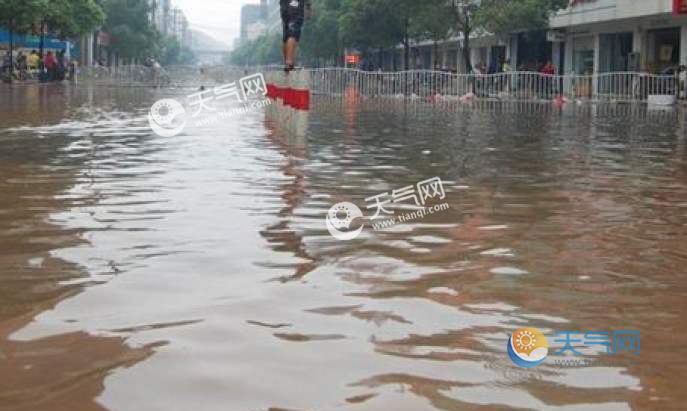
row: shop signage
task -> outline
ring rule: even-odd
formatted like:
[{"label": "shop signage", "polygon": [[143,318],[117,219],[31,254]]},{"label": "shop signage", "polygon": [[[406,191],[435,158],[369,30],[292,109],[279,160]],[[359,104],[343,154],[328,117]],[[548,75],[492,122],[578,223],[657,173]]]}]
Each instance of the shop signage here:
[{"label": "shop signage", "polygon": [[551,30],[547,32],[547,41],[552,42],[564,42],[565,40],[565,33],[561,31],[555,30]]},{"label": "shop signage", "polygon": [[358,55],[346,55],[346,63],[354,65],[359,63],[360,59],[360,56]]},{"label": "shop signage", "polygon": [[673,13],[676,14],[687,14],[687,0],[673,0]]}]

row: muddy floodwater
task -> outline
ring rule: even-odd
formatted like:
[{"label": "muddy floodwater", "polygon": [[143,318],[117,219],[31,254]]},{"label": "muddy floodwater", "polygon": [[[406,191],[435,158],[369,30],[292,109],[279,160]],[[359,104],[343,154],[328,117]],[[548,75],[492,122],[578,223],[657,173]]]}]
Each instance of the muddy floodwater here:
[{"label": "muddy floodwater", "polygon": [[[153,102],[164,97],[184,100],[190,89],[47,86],[4,87],[0,95],[0,411],[162,411],[459,410],[646,411],[686,410],[687,391],[687,136],[681,109],[656,110],[640,105],[571,105],[560,110],[550,104],[475,103],[471,106],[315,97],[308,116],[274,117],[263,108],[208,124],[191,124],[177,137],[159,137],[151,131],[146,115]],[[368,222],[356,240],[340,241],[331,236],[324,221],[328,210],[339,201],[355,203],[369,217],[367,198],[434,177],[442,179],[448,209],[376,231]],[[557,331],[613,332],[625,330],[641,334],[641,351],[622,350],[614,354],[599,344],[573,343],[580,354],[553,355],[565,345],[555,341]],[[539,329],[548,339],[549,355],[537,368],[520,368],[507,355],[508,336],[523,326]],[[387,205],[396,215],[407,211],[411,200]],[[591,362],[562,366],[561,359]],[[224,108],[238,104],[225,98]]]}]

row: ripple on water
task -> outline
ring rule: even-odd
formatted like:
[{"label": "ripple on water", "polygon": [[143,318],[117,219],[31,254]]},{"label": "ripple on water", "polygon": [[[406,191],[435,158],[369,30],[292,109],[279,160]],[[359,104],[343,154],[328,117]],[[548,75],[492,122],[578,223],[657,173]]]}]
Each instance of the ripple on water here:
[{"label": "ripple on water", "polygon": [[[680,380],[685,366],[682,268],[685,262],[687,181],[682,133],[676,114],[648,112],[638,107],[584,107],[554,112],[548,105],[522,106],[493,104],[446,108],[403,105],[402,101],[333,102],[315,98],[306,135],[287,134],[258,111],[232,118],[230,123],[187,131],[174,138],[161,138],[147,131],[146,109],[169,90],[97,90],[66,96],[57,92],[43,118],[27,103],[27,118],[0,133],[0,263],[3,269],[0,314],[21,325],[0,337],[0,354],[30,352],[32,365],[45,377],[112,410],[135,410],[143,402],[152,409],[187,410],[202,402],[207,409],[523,409],[570,411],[608,411],[640,409],[650,400],[661,409],[676,409],[687,400]],[[545,363],[532,370],[518,369],[504,350],[509,333],[528,325],[548,335],[560,329],[595,330],[637,329],[652,339],[640,358],[649,367],[592,367],[561,369]],[[367,220],[362,236],[349,242],[332,239],[323,223],[327,210],[338,201],[351,201],[366,212],[364,199],[436,176],[442,177],[450,210],[375,231]],[[74,341],[89,364],[102,364],[101,371],[50,356]],[[66,393],[49,391],[55,408],[80,403]],[[48,392],[28,385],[20,388],[36,399]],[[85,389],[84,375],[95,381],[92,393]],[[398,214],[414,210],[403,204],[391,208]]]}]

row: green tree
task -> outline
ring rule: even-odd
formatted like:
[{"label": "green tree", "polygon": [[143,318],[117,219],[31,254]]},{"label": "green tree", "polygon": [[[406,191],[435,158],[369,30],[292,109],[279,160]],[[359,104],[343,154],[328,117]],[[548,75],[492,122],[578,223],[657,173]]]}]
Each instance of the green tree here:
[{"label": "green tree", "polygon": [[445,4],[445,0],[425,0],[423,7],[418,12],[412,22],[411,31],[411,36],[417,40],[429,40],[433,42],[434,53],[435,57],[434,66],[438,66],[438,43],[448,39],[452,33],[452,21],[450,15],[446,11]]},{"label": "green tree", "polygon": [[[40,21],[41,15],[48,6],[47,0],[0,0],[0,24],[6,24],[9,31],[9,51],[11,56],[13,52],[13,34],[16,32],[25,33],[30,31],[36,22]],[[9,75],[9,81],[12,81],[14,64],[10,64]]]},{"label": "green tree", "polygon": [[475,30],[475,15],[479,10],[480,4],[480,0],[447,0],[448,9],[447,11],[451,17],[453,22],[453,26],[456,32],[461,34],[463,41],[462,50],[464,63],[466,72],[471,72],[473,67],[471,59],[470,38]]},{"label": "green tree", "polygon": [[502,36],[512,32],[526,30],[538,30],[547,28],[549,24],[549,20],[552,13],[564,8],[569,4],[569,0],[483,0],[478,14],[476,18],[478,25],[491,33]]},{"label": "green tree", "polygon": [[8,29],[15,32],[24,33],[30,31],[35,24],[40,21],[43,14],[48,7],[48,0],[0,0],[0,24],[7,24]]},{"label": "green tree", "polygon": [[89,32],[102,25],[105,19],[105,14],[101,7],[93,0],[51,0],[49,7],[45,8],[41,24],[47,25],[50,31],[55,33],[62,38],[74,38]]},{"label": "green tree", "polygon": [[225,63],[239,65],[255,65],[278,64],[282,61],[281,36],[279,33],[264,34],[256,39],[244,42],[224,58]]},{"label": "green tree", "polygon": [[41,39],[39,55],[43,57],[44,37],[46,28],[57,35],[62,38],[74,38],[89,32],[103,24],[105,17],[104,10],[93,0],[52,0],[49,6],[43,11],[39,26]]},{"label": "green tree", "polygon": [[569,4],[568,0],[446,0],[446,4],[451,15],[456,32],[462,34],[463,44],[462,49],[466,71],[472,71],[472,65],[470,54],[470,37],[474,34],[490,33],[503,36],[514,31],[523,31],[540,29],[547,27],[551,14]]},{"label": "green tree", "polygon": [[161,39],[159,60],[162,65],[189,64],[195,61],[195,55],[188,47],[182,47],[175,37],[171,36],[163,36]]},{"label": "green tree", "polygon": [[103,29],[112,35],[111,49],[123,57],[141,59],[151,56],[159,56],[162,39],[159,33],[149,20],[150,5],[147,0],[103,0],[103,6],[107,16]]},{"label": "green tree", "polygon": [[316,62],[319,60],[329,61],[336,60],[339,56],[343,55],[338,20],[341,7],[341,0],[314,0],[313,6],[314,16],[305,24],[303,32],[303,40],[300,50],[305,60],[312,62]]},{"label": "green tree", "polygon": [[404,25],[404,17],[398,13],[393,1],[389,0],[344,0],[339,15],[340,35],[343,45],[360,49],[364,54],[373,49],[381,49],[395,46],[400,43],[406,38],[407,31]]},{"label": "green tree", "polygon": [[418,26],[416,22],[419,18],[420,13],[428,6],[425,1],[421,2],[414,0],[386,0],[396,11],[401,21],[401,25],[402,43],[404,47],[404,65],[405,69],[410,69],[410,48],[411,42],[414,38],[413,33],[413,28]]}]

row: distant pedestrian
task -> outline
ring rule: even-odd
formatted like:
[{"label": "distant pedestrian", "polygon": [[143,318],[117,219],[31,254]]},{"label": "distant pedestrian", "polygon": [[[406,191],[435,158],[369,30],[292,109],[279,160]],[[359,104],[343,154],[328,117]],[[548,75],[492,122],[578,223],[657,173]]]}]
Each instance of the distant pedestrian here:
[{"label": "distant pedestrian", "polygon": [[48,80],[53,82],[56,78],[57,72],[57,61],[54,55],[53,55],[52,51],[48,51],[47,55],[44,58],[43,64],[48,74]]},{"label": "distant pedestrian", "polygon": [[36,72],[39,68],[40,60],[40,56],[39,56],[37,51],[33,49],[27,58],[27,60],[28,66],[30,70]]},{"label": "distant pedestrian", "polygon": [[505,59],[502,64],[502,65],[501,69],[504,74],[505,72],[505,81],[503,89],[507,91],[511,91],[512,85],[515,83],[513,78],[512,67],[510,63],[510,59]]},{"label": "distant pedestrian", "polygon": [[12,55],[9,51],[5,51],[5,53],[2,62],[2,71],[3,77],[7,76],[7,78],[9,78],[9,74],[13,63]]},{"label": "distant pedestrian", "polygon": [[19,51],[16,60],[16,67],[18,72],[18,76],[19,80],[26,80],[28,76],[28,66],[27,57],[23,51]]},{"label": "distant pedestrian", "polygon": [[56,62],[56,80],[61,81],[65,79],[65,75],[67,68],[68,64],[68,60],[65,55],[65,50],[62,50],[57,53]]},{"label": "distant pedestrian", "polygon": [[510,63],[510,59],[505,59],[502,65],[502,71],[506,73],[512,71],[512,67]]},{"label": "distant pedestrian", "polygon": [[540,69],[540,73],[544,75],[543,82],[544,94],[547,98],[551,97],[552,93],[553,80],[552,77],[555,73],[555,66],[549,61]]},{"label": "distant pedestrian", "polygon": [[540,72],[543,74],[551,76],[555,74],[555,68],[551,61],[549,61],[541,68]]}]

